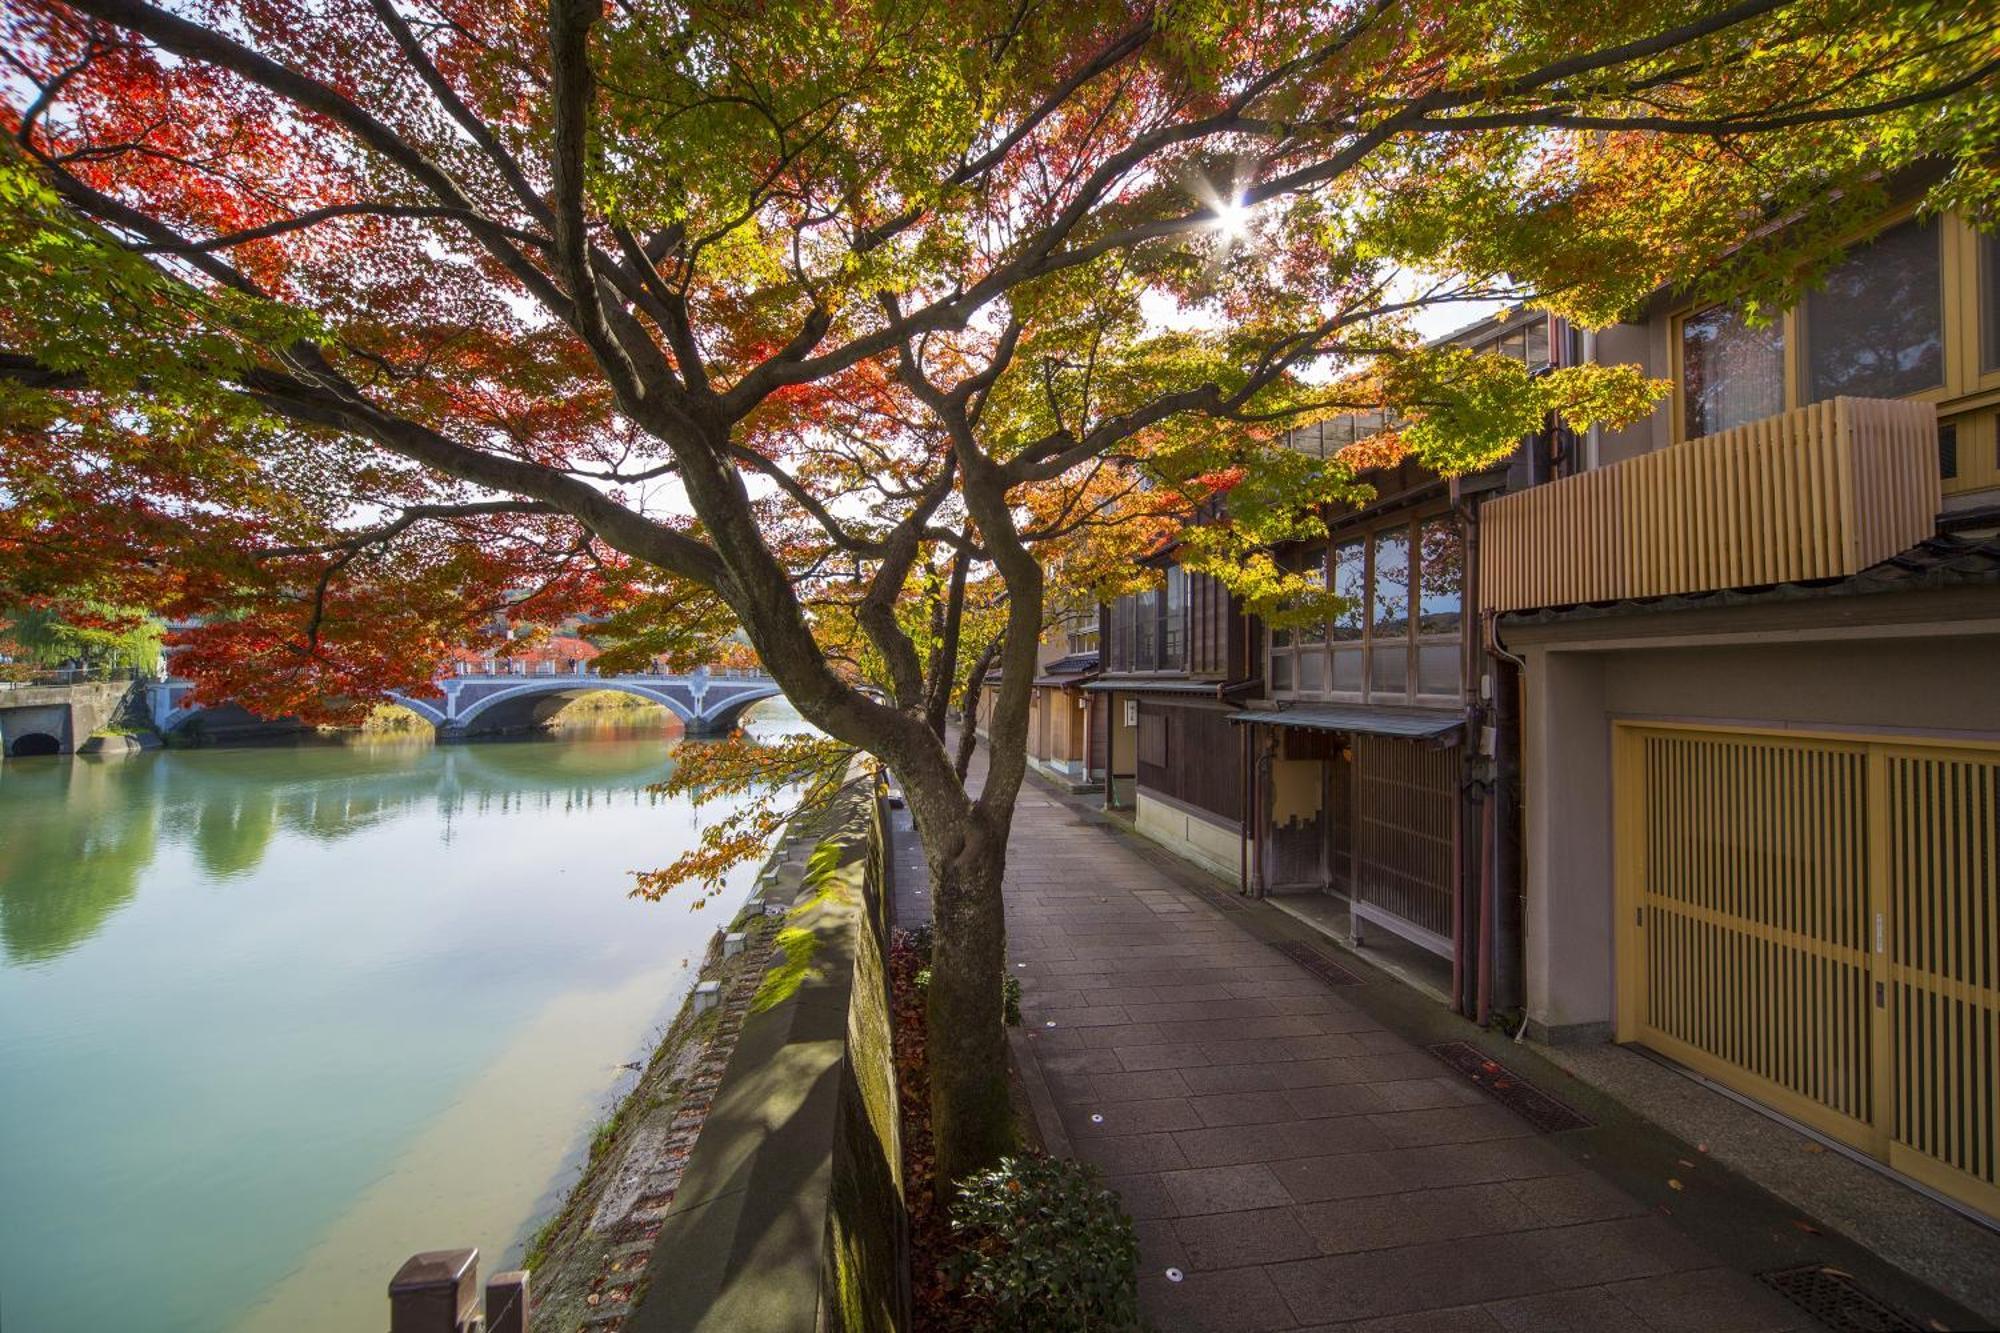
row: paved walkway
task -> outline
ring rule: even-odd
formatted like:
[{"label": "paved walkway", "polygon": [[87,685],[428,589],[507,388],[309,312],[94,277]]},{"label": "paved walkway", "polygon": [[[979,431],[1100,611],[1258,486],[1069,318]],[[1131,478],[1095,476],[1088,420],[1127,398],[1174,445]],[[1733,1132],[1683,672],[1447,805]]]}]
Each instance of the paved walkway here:
[{"label": "paved walkway", "polygon": [[[1006,882],[1010,955],[1020,977],[1029,1041],[1076,1155],[1105,1170],[1140,1230],[1144,1310],[1161,1333],[1311,1329],[1385,1333],[1474,1333],[1639,1330],[1740,1333],[1815,1327],[1803,1314],[1686,1237],[1421,1050],[1260,940],[1145,854],[1031,782],[1023,789]],[[901,920],[928,913],[904,877],[897,896]]]}]

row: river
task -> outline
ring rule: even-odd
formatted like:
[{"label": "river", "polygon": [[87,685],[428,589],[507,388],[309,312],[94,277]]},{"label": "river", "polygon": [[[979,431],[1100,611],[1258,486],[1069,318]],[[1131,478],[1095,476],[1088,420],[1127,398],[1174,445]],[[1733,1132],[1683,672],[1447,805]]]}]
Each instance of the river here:
[{"label": "river", "polygon": [[[387,1327],[386,1281],[414,1250],[478,1245],[484,1274],[510,1266],[581,1169],[590,1137],[678,1007],[713,931],[740,900],[754,866],[708,908],[628,899],[629,871],[665,864],[697,836],[696,811],[645,790],[670,772],[675,741],[658,725],[571,726],[547,738],[453,746],[401,740],[157,753],[121,760],[10,760],[0,767],[0,1328],[10,1333],[344,1332]],[[752,714],[751,732],[797,730],[797,717],[778,700]]]}]

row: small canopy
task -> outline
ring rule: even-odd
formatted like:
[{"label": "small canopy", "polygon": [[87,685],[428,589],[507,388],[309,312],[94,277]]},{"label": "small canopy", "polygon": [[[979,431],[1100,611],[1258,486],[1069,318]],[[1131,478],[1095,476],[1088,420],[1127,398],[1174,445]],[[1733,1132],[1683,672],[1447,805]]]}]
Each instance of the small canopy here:
[{"label": "small canopy", "polygon": [[1069,654],[1049,661],[1042,669],[1045,675],[1072,675],[1095,671],[1098,666],[1098,654],[1094,651]]},{"label": "small canopy", "polygon": [[1308,730],[1367,734],[1452,743],[1465,723],[1461,715],[1433,710],[1401,709],[1364,706],[1313,705],[1290,708],[1252,709],[1230,714],[1231,723],[1282,726]]},{"label": "small canopy", "polygon": [[1082,687],[1086,690],[1100,692],[1150,693],[1196,695],[1215,698],[1222,682],[1171,677],[1158,678],[1139,676],[1101,676]]}]

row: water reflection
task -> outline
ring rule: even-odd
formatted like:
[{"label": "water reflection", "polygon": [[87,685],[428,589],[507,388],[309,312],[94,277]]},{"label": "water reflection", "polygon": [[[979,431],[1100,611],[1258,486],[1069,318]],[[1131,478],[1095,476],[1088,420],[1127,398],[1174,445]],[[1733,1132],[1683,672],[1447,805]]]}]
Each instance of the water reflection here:
[{"label": "water reflection", "polygon": [[664,864],[691,847],[698,818],[688,805],[645,790],[673,769],[674,735],[595,726],[557,739],[438,748],[409,742],[157,753],[118,762],[10,761],[0,769],[0,1290],[5,1328],[67,1333],[129,1327],[136,1307],[150,1333],[340,1333],[379,1322],[383,1280],[408,1253],[442,1244],[477,1244],[492,1268],[515,1262],[539,1204],[573,1180],[593,1127],[680,1001],[709,939],[750,881],[747,866],[714,905],[632,901],[629,871]]},{"label": "water reflection", "polygon": [[[644,786],[665,775],[672,750],[683,742],[657,728],[585,723],[544,738],[439,748],[421,740],[365,740],[315,748],[311,770],[302,772],[297,747],[150,753],[121,760],[16,762],[0,769],[0,951],[12,963],[50,961],[85,941],[131,900],[145,871],[165,848],[186,844],[204,873],[215,879],[241,878],[261,866],[280,829],[319,842],[336,842],[387,819],[426,811],[436,817],[440,840],[451,842],[461,816],[566,814],[610,804],[659,804]],[[659,747],[591,743],[628,741],[639,736],[658,737]]]},{"label": "water reflection", "polygon": [[10,814],[0,825],[0,950],[12,962],[35,962],[56,958],[93,934],[137,893],[138,881],[157,853],[161,811],[156,801],[131,802],[108,766],[39,761],[9,764],[4,795]]}]

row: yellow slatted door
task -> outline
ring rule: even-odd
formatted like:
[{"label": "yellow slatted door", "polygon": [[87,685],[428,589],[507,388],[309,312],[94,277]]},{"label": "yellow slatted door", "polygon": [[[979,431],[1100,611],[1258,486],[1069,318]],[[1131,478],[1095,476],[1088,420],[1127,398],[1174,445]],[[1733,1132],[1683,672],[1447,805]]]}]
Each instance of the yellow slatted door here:
[{"label": "yellow slatted door", "polygon": [[2000,1172],[1996,1172],[1996,1119],[2000,1117],[2000,753],[1914,747],[1883,747],[1887,845],[1885,947],[1879,978],[1885,985],[1892,1048],[1888,1158],[1892,1167],[1988,1213],[2000,1217]]},{"label": "yellow slatted door", "polygon": [[1869,901],[1866,869],[1867,755],[1865,746],[1728,733],[1621,728],[1620,784],[1633,784],[1643,799],[1621,802],[1623,933],[1620,1039],[1640,1041],[1843,1141],[1874,1149],[1868,942]]},{"label": "yellow slatted door", "polygon": [[1619,1038],[1642,1042],[1723,1083],[1887,1162],[1891,1167],[1990,1216],[2000,1217],[2000,746],[1923,744],[1625,725],[1618,726]]}]

